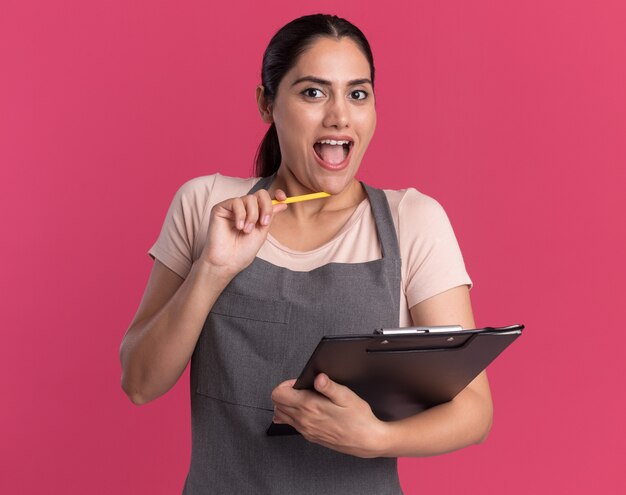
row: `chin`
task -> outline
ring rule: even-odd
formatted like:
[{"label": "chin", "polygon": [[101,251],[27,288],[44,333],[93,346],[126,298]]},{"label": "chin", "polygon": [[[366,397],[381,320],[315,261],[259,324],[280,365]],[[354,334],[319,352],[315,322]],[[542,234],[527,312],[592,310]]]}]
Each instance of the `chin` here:
[{"label": "chin", "polygon": [[322,191],[326,192],[332,195],[340,194],[342,192],[352,184],[355,177],[354,175],[340,177],[336,176],[332,177],[323,177],[318,181]]}]

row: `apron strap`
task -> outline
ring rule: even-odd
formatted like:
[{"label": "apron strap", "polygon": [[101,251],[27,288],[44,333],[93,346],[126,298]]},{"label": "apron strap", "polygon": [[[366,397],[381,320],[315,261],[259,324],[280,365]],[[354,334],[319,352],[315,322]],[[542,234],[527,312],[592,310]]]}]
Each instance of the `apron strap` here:
[{"label": "apron strap", "polygon": [[256,183],[250,190],[247,194],[253,194],[256,192],[261,189],[268,189],[269,187],[273,181],[276,175],[276,173],[275,173],[270,176],[266,177],[263,177],[258,181]]},{"label": "apron strap", "polygon": [[393,219],[387,198],[383,190],[371,187],[362,182],[361,183],[368,195],[372,211],[375,221],[383,258],[400,259],[399,245]]}]

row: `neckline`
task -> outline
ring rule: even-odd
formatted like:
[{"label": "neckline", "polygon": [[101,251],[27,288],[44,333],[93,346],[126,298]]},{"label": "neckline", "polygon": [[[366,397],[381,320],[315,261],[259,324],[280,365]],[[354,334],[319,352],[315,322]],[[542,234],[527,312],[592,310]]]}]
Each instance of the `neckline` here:
[{"label": "neckline", "polygon": [[[381,248],[382,258],[387,258],[400,259],[399,246],[392,215],[387,198],[383,190],[371,187],[360,181],[367,194],[367,199],[371,210]],[[253,185],[248,194],[252,194],[262,188],[267,189],[270,185],[275,177],[276,173],[267,177],[262,177]]]},{"label": "neckline", "polygon": [[368,197],[365,197],[358,205],[348,219],[334,237],[320,246],[311,250],[303,251],[295,250],[290,248],[279,241],[275,237],[268,233],[267,238],[268,241],[271,245],[284,252],[294,256],[308,256],[316,254],[329,248],[347,234],[348,231],[356,225],[361,218],[368,207],[370,206]]}]

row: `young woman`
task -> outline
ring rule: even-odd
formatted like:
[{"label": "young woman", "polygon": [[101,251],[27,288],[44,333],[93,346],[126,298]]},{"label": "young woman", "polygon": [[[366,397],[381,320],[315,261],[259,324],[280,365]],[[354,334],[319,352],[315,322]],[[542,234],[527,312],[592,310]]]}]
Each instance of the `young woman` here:
[{"label": "young woman", "polygon": [[[151,401],[173,387],[191,359],[192,458],[183,493],[350,493],[401,494],[396,465],[397,456],[429,456],[451,451],[485,440],[491,425],[492,405],[487,378],[484,371],[452,401],[401,421],[381,422],[366,403],[346,387],[321,374],[315,380],[315,392],[292,389],[293,382],[321,337],[329,333],[361,333],[367,328],[455,324],[474,328],[468,288],[471,284],[446,214],[437,202],[413,189],[381,192],[354,179],[376,126],[373,59],[367,40],[355,26],[335,16],[315,15],[297,19],[284,26],[272,39],[263,57],[262,82],[256,90],[260,115],[270,126],[257,155],[257,178],[241,179],[216,175],[197,178],[183,185],[174,198],[158,241],[149,252],[156,259],[142,302],[121,346],[122,388],[136,405]],[[319,191],[330,193],[330,197],[301,203],[272,205],[272,200]],[[271,421],[293,425],[302,435],[268,438],[265,432]]]}]

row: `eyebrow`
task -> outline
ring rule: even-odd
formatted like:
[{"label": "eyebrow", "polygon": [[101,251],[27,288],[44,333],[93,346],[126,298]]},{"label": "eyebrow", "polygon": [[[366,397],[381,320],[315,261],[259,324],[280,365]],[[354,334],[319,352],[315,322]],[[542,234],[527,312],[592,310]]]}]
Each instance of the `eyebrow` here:
[{"label": "eyebrow", "polygon": [[[332,86],[332,82],[317,77],[311,76],[305,76],[298,79],[292,83],[292,87],[302,82],[311,82],[322,85],[328,86]],[[364,84],[368,84],[372,85],[371,80],[367,78],[363,78],[359,79],[356,79],[348,81],[348,86],[352,86]]]}]

